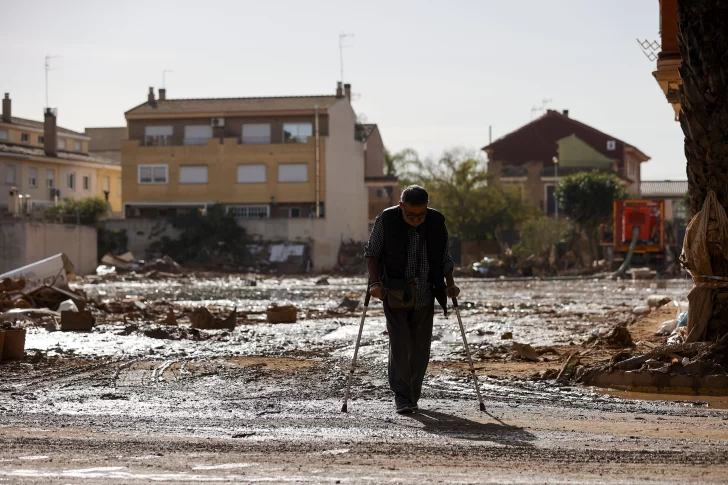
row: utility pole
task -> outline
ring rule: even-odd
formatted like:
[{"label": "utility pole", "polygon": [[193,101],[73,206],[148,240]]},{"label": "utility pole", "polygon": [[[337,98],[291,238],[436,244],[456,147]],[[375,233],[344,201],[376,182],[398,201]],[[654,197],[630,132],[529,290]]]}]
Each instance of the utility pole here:
[{"label": "utility pole", "polygon": [[162,86],[163,89],[166,88],[166,75],[167,73],[171,73],[174,71],[170,70],[163,70],[162,73],[163,77]]},{"label": "utility pole", "polygon": [[50,107],[49,100],[48,75],[49,71],[51,70],[50,59],[58,58],[61,56],[55,56],[45,55],[45,91],[46,103],[46,107]]},{"label": "utility pole", "polygon": [[555,172],[554,198],[555,215],[555,219],[557,222],[559,217],[558,208],[558,201],[556,196],[556,192],[558,187],[558,170],[559,160],[557,156],[553,156],[552,160],[554,164]]},{"label": "utility pole", "polygon": [[354,33],[347,34],[343,33],[339,35],[340,64],[340,74],[342,86],[344,83],[344,67],[343,56],[344,42],[345,38],[350,37],[354,37]]}]

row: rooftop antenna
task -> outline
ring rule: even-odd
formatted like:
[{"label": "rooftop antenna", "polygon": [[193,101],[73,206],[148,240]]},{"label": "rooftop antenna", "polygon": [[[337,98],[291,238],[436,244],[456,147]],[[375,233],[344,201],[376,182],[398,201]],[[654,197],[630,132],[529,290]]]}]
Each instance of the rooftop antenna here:
[{"label": "rooftop antenna", "polygon": [[48,77],[48,73],[52,70],[51,67],[50,60],[56,58],[60,58],[60,56],[55,56],[45,55],[45,91],[46,103],[46,107],[50,107],[49,100]]},{"label": "rooftop antenna", "polygon": [[339,36],[340,63],[340,73],[342,85],[344,82],[344,71],[343,54],[343,50],[345,46],[344,43],[345,38],[350,37],[354,37],[355,33],[341,33]]},{"label": "rooftop antenna", "polygon": [[552,100],[551,98],[545,98],[541,100],[541,105],[539,106],[534,105],[531,109],[531,120],[533,119],[534,113],[545,113],[547,110],[549,104],[551,104]]},{"label": "rooftop antenna", "polygon": [[166,88],[166,75],[167,73],[171,73],[174,71],[170,70],[163,70],[162,73],[163,80],[162,83],[162,87],[163,89]]},{"label": "rooftop antenna", "polygon": [[640,39],[636,39],[641,48],[644,55],[651,61],[657,60],[658,56],[658,51],[661,50],[661,45],[656,40],[651,42],[646,39],[644,41],[640,41]]}]

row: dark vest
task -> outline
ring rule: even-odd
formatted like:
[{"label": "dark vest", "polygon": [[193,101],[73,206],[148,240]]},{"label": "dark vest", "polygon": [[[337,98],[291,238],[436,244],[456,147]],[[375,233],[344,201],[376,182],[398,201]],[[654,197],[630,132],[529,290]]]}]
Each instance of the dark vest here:
[{"label": "dark vest", "polygon": [[[445,293],[444,268],[445,246],[445,218],[441,213],[428,207],[425,222],[417,228],[420,235],[425,237],[428,261],[430,270],[427,276],[427,280],[432,286],[434,296],[443,308],[446,308],[447,300]],[[405,275],[408,257],[408,230],[410,226],[404,221],[402,211],[398,205],[384,210],[382,214],[382,219],[384,231],[384,247],[382,263],[385,267],[387,276],[393,279],[404,279]]]}]

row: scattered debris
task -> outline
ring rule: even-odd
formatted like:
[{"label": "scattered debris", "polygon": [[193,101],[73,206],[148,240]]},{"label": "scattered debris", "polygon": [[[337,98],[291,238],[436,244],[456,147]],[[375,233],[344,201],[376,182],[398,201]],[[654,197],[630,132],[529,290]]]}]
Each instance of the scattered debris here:
[{"label": "scattered debris", "polygon": [[0,289],[0,292],[24,290],[26,294],[30,293],[40,288],[48,286],[55,286],[61,288],[68,288],[68,275],[73,273],[73,265],[65,254],[61,253],[56,255],[22,267],[4,274],[0,275],[0,279],[4,281],[9,280],[14,280],[18,281],[22,278],[25,282],[24,287],[16,290],[6,290]]},{"label": "scattered debris", "polygon": [[[108,253],[102,257],[101,262],[104,265],[115,268],[115,272],[126,272],[139,270],[141,266],[135,259],[131,251],[118,256],[114,256],[110,253]],[[97,269],[97,274],[99,274]]]},{"label": "scattered debris", "polygon": [[659,308],[671,302],[673,298],[663,295],[650,295],[647,300],[647,304],[649,308]]},{"label": "scattered debris", "polygon": [[266,313],[267,315],[267,321],[270,323],[296,323],[297,319],[297,310],[295,306],[291,305],[287,305],[283,306],[273,306],[267,309]]},{"label": "scattered debris", "polygon": [[640,316],[649,314],[651,312],[651,308],[648,306],[638,306],[633,309],[633,313]]},{"label": "scattered debris", "polygon": [[358,307],[360,303],[359,295],[351,293],[346,295],[338,307],[343,307],[349,311],[355,311]]},{"label": "scattered debris", "polygon": [[156,272],[170,274],[181,274],[185,272],[183,267],[170,257],[166,255],[161,258],[145,263],[139,272],[146,273]]},{"label": "scattered debris", "polygon": [[61,331],[90,331],[93,327],[96,321],[90,311],[74,311],[68,310],[61,312]]},{"label": "scattered debris", "polygon": [[194,329],[219,329],[234,330],[237,322],[237,313],[235,308],[228,318],[224,319],[215,318],[206,307],[200,307],[193,311],[193,312],[190,316],[190,320]]},{"label": "scattered debris", "polygon": [[177,318],[173,310],[171,309],[170,308],[169,312],[163,322],[166,325],[177,325]]},{"label": "scattered debris", "polygon": [[678,322],[677,318],[672,320],[669,320],[663,323],[655,334],[661,336],[666,335],[670,335],[677,327]]},{"label": "scattered debris", "polygon": [[530,344],[521,344],[514,341],[513,346],[516,356],[527,360],[536,361],[540,361],[540,356],[538,352],[536,352]]},{"label": "scattered debris", "polygon": [[501,335],[501,340],[509,340],[513,338],[513,336],[512,332],[506,332]]},{"label": "scattered debris", "polygon": [[26,330],[19,328],[6,328],[4,329],[0,329],[0,334],[3,335],[3,340],[0,360],[16,360],[24,358],[25,350]]},{"label": "scattered debris", "polygon": [[327,277],[323,277],[318,280],[317,280],[315,284],[319,286],[324,286],[329,285],[329,281],[328,281]]},{"label": "scattered debris", "polygon": [[59,306],[58,311],[62,313],[62,312],[69,311],[74,312],[78,312],[78,309],[76,305],[73,300],[69,299],[68,300],[64,300]]}]

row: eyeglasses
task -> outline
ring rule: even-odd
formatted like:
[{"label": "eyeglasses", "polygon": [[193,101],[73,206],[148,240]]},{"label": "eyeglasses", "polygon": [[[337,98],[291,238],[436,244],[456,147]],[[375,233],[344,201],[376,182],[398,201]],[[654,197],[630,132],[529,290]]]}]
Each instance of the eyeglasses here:
[{"label": "eyeglasses", "polygon": [[405,212],[405,216],[407,219],[414,220],[424,220],[426,216],[427,212],[425,211],[426,212],[419,213],[415,213]]}]

